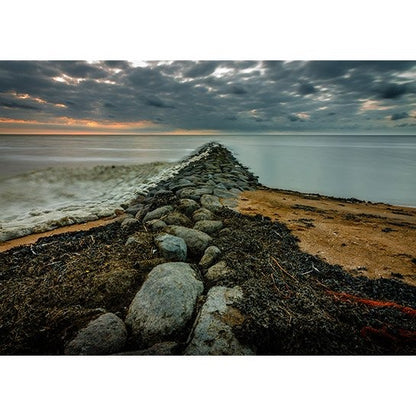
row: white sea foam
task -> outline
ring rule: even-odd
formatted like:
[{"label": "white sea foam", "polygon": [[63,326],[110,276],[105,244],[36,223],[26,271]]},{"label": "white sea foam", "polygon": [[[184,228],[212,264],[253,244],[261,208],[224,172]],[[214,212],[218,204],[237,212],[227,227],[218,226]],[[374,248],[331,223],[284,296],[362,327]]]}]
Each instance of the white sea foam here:
[{"label": "white sea foam", "polygon": [[121,209],[120,205],[129,202],[139,194],[145,194],[160,181],[172,177],[190,163],[196,162],[208,154],[209,150],[174,165],[160,162],[139,165],[117,166],[101,166],[77,168],[50,168],[20,175],[0,180],[0,242],[34,233],[47,231],[61,226],[79,223],[113,215],[116,209]]}]

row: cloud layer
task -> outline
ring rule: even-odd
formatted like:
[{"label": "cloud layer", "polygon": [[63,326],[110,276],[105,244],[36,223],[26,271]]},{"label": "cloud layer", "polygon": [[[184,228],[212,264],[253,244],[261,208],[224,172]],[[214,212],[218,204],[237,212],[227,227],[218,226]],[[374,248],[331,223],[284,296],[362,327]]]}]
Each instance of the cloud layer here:
[{"label": "cloud layer", "polygon": [[250,61],[168,61],[134,63],[123,61],[77,62],[73,61],[0,61],[0,132],[64,132],[153,133],[191,132],[247,133],[312,132],[416,133],[416,61],[268,61],[264,62]]}]

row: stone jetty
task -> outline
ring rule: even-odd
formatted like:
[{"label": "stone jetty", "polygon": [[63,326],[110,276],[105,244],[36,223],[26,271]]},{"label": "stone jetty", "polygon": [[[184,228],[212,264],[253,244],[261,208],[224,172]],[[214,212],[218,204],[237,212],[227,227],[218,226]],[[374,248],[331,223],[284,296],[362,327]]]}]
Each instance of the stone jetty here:
[{"label": "stone jetty", "polygon": [[[221,231],[225,231],[223,222],[216,216],[221,210],[235,207],[237,198],[242,191],[257,189],[258,179],[233,156],[229,150],[217,143],[208,143],[179,164],[180,168],[174,175],[161,181],[145,195],[141,195],[126,208],[127,216],[120,224],[121,229],[131,234],[126,238],[126,245],[137,243],[141,238],[134,233],[136,224],[140,224],[154,234],[154,242],[165,263],[156,265],[150,272],[131,303],[124,321],[112,314],[105,313],[83,327],[65,349],[65,354],[103,354],[114,353],[139,355],[174,354],[176,345],[175,338],[186,333],[187,344],[181,350],[188,355],[239,355],[254,354],[250,347],[241,345],[233,333],[233,327],[241,323],[243,315],[233,304],[244,296],[240,286],[227,287],[216,284],[222,278],[234,272],[221,258],[221,250],[215,246],[215,238]],[[131,338],[131,344],[141,346],[141,350],[120,352],[126,343],[126,333]]]}]

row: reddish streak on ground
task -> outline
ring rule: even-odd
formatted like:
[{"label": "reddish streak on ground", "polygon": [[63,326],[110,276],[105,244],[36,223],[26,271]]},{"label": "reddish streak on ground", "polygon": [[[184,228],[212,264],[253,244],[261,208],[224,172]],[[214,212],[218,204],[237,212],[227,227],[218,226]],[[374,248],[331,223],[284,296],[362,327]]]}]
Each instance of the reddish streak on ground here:
[{"label": "reddish streak on ground", "polygon": [[375,307],[390,307],[395,308],[408,315],[416,318],[416,309],[409,307],[403,306],[394,302],[388,301],[382,301],[369,299],[365,298],[361,298],[357,296],[345,293],[340,292],[336,292],[329,290],[325,291],[339,300],[344,301],[349,301],[364,304],[368,306]]},{"label": "reddish streak on ground", "polygon": [[385,325],[380,329],[375,328],[368,326],[366,326],[361,329],[360,334],[364,337],[376,337],[386,339],[390,341],[404,341],[409,342],[407,341],[416,342],[416,331],[411,331],[404,329],[400,329],[396,330],[394,335],[389,332],[387,327]]}]

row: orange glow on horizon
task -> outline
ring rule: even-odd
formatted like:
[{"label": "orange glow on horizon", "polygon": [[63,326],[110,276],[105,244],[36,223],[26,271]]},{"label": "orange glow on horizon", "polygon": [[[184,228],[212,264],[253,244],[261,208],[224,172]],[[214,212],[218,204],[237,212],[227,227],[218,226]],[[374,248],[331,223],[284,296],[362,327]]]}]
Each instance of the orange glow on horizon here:
[{"label": "orange glow on horizon", "polygon": [[222,132],[215,130],[189,130],[185,129],[163,130],[163,126],[160,126],[148,120],[144,120],[132,122],[118,122],[110,120],[105,120],[99,121],[88,119],[77,119],[69,117],[57,117],[47,121],[16,119],[0,117],[0,134],[76,134],[80,135],[97,134],[121,134],[172,135],[203,135],[218,134]]}]

